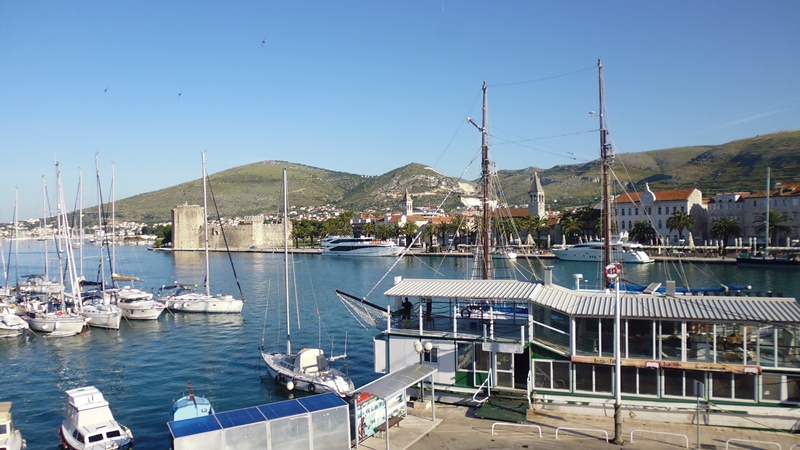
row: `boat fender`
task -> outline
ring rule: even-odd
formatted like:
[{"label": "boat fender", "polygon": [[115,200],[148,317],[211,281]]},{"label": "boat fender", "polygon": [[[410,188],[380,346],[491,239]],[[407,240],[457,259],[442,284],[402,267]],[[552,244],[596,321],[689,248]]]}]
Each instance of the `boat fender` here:
[{"label": "boat fender", "polygon": [[461,313],[462,317],[469,318],[471,314],[471,312],[468,307],[463,309],[462,308]]},{"label": "boat fender", "polygon": [[313,393],[316,391],[316,385],[315,387],[314,383],[309,383],[308,386],[308,392]]}]

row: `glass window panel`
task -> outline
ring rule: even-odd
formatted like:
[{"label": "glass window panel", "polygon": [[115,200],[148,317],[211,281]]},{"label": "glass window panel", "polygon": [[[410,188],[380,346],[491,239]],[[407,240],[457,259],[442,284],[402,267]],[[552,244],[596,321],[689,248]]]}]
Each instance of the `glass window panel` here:
[{"label": "glass window panel", "polygon": [[[316,450],[332,450],[336,449],[349,448],[349,438],[347,416],[349,411],[345,408],[335,408],[337,409],[319,411],[312,413],[311,419],[313,438],[313,448]],[[266,446],[257,448],[267,448]]]},{"label": "glass window panel", "polygon": [[474,344],[475,358],[475,370],[480,371],[489,371],[489,360],[491,353],[483,351],[481,344],[477,343],[478,344]]},{"label": "glass window panel", "polygon": [[698,322],[689,322],[687,325],[687,361],[713,362],[713,337],[714,335],[713,324]]},{"label": "glass window panel", "polygon": [[552,388],[551,362],[535,361],[533,363],[533,375],[534,387],[539,388],[543,388],[548,389]]},{"label": "glass window panel", "polygon": [[584,318],[576,318],[576,350],[577,354],[587,356],[598,355],[599,347],[598,336],[598,319]]},{"label": "glass window panel", "polygon": [[786,396],[785,400],[791,402],[800,402],[800,377],[786,375]]},{"label": "glass window panel", "polygon": [[513,387],[512,381],[513,383],[512,373],[508,372],[496,372],[497,381],[497,385],[503,387]]},{"label": "glass window panel", "polygon": [[761,379],[762,384],[761,389],[762,400],[778,401],[782,400],[781,389],[783,382],[783,378],[781,375],[764,373]]},{"label": "glass window panel", "polygon": [[756,376],[749,374],[733,374],[734,384],[734,398],[739,399],[756,400]]},{"label": "glass window panel", "polygon": [[595,392],[612,392],[613,388],[612,374],[613,370],[613,366],[595,366]]},{"label": "glass window panel", "polygon": [[644,359],[652,359],[654,354],[653,349],[653,330],[652,321],[640,320],[628,320],[627,349],[629,358]]},{"label": "glass window panel", "polygon": [[614,319],[601,319],[602,334],[601,339],[601,356],[608,357],[614,357]]},{"label": "glass window panel", "polygon": [[553,362],[553,374],[552,378],[553,382],[553,388],[563,390],[570,390],[570,362]]},{"label": "glass window panel", "polygon": [[623,393],[634,394],[638,394],[637,383],[637,368],[633,367],[622,367],[622,381],[621,390]]},{"label": "glass window panel", "polygon": [[675,369],[665,369],[663,378],[664,380],[664,394],[671,396],[683,396],[683,371]]},{"label": "glass window panel", "polygon": [[593,391],[593,366],[586,364],[575,364],[575,378],[576,390],[587,391]]},{"label": "glass window panel", "polygon": [[265,422],[260,422],[233,428],[228,428],[224,429],[225,441],[225,445],[224,449],[229,450],[243,450],[253,448],[267,448],[268,444],[267,431],[267,427]]},{"label": "glass window panel", "polygon": [[310,447],[308,420],[308,416],[301,416],[282,419],[277,419],[269,421],[270,433],[269,432],[271,447],[274,450],[293,450],[306,448]]},{"label": "glass window panel", "polygon": [[507,371],[512,369],[512,364],[513,354],[507,353],[496,353],[496,366],[498,370],[503,370]]},{"label": "glass window panel", "polygon": [[712,396],[716,398],[732,398],[732,378],[730,373],[712,373]]},{"label": "glass window panel", "polygon": [[464,371],[472,371],[474,344],[468,343],[458,343],[457,346],[457,366],[458,364],[457,370]]},{"label": "glass window panel", "polygon": [[640,369],[638,370],[639,380],[638,386],[640,395],[658,395],[659,371],[652,369]]}]

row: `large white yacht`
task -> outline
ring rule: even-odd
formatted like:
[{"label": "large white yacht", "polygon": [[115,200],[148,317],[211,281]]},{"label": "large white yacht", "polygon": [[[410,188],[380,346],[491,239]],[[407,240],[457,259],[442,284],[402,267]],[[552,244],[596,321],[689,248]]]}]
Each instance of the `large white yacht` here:
[{"label": "large white yacht", "polygon": [[[555,246],[550,250],[558,259],[568,261],[602,262],[604,257],[603,250],[604,243],[601,239],[584,243],[580,243],[575,245],[559,246]],[[624,263],[639,264],[646,264],[655,262],[643,251],[642,244],[619,241],[611,243],[611,249],[614,260]]]},{"label": "large white yacht", "polygon": [[327,255],[350,256],[397,256],[401,254],[404,248],[391,241],[382,240],[378,240],[372,237],[340,237],[329,237],[321,240],[321,245],[323,249],[322,254]]}]

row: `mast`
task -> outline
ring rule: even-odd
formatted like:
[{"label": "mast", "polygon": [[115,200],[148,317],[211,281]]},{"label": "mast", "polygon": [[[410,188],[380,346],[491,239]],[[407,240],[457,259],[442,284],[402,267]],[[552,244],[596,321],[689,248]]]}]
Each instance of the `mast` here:
[{"label": "mast", "polygon": [[19,188],[15,187],[15,196],[14,219],[14,251],[15,273],[16,280],[17,292],[19,292],[20,277],[19,274],[19,254],[18,250],[19,238],[18,228],[19,230],[18,217],[18,189]]},{"label": "mast", "polygon": [[[599,59],[597,64],[599,79],[599,111],[600,133],[600,148],[602,168],[602,219],[604,244],[603,249],[603,267],[608,266],[611,262],[611,187],[609,182],[610,174],[610,165],[613,161],[614,157],[614,152],[613,148],[607,141],[608,132],[605,115],[606,115],[604,95],[604,86],[602,66],[602,61]],[[610,277],[606,277],[605,283],[606,287],[610,281]]]},{"label": "mast", "polygon": [[205,287],[206,295],[210,297],[210,271],[209,260],[207,214],[207,176],[205,160],[205,152],[202,152],[202,163],[203,183],[204,213],[203,217],[204,233],[205,266],[206,277],[205,278]]},{"label": "mast", "polygon": [[48,250],[46,229],[47,221],[47,201],[46,184],[45,177],[43,174],[42,179],[42,191],[43,211],[43,215],[41,225],[41,237],[44,241],[44,277],[45,281],[49,281],[48,256]]},{"label": "mast", "polygon": [[115,163],[112,162],[111,194],[112,209],[111,226],[111,240],[110,244],[111,252],[111,256],[110,269],[112,286],[116,288],[116,282],[114,278],[116,261],[116,251],[115,247],[116,237],[115,214]]},{"label": "mast", "polygon": [[106,287],[105,283],[104,260],[103,249],[104,245],[107,245],[107,235],[103,218],[103,210],[102,193],[99,166],[99,156],[96,152],[95,159],[97,192],[98,200],[98,208],[97,212],[98,216],[98,229],[100,233],[99,258],[98,278],[101,284],[101,290],[105,291]]},{"label": "mast", "polygon": [[287,355],[291,355],[290,326],[290,316],[289,275],[288,252],[288,242],[289,238],[288,227],[288,202],[287,198],[288,194],[287,183],[287,172],[285,167],[283,170],[283,214],[284,236],[284,274],[285,290],[286,312],[287,342]]},{"label": "mast", "polygon": [[82,169],[79,168],[79,221],[79,241],[80,245],[79,252],[79,264],[80,274],[83,275],[84,274],[83,265],[83,253],[84,233],[83,224],[82,197],[83,193],[82,182],[83,177],[82,174]]},{"label": "mast", "polygon": [[488,125],[488,102],[487,85],[484,80],[482,87],[482,116],[481,125],[476,124],[469,116],[467,120],[481,132],[482,170],[481,169],[482,185],[482,217],[481,250],[482,264],[481,279],[490,279],[490,262],[491,260],[489,251],[490,223],[488,203],[488,193],[490,170],[490,166],[488,156],[488,133],[487,129]]},{"label": "mast", "polygon": [[765,224],[766,235],[765,238],[765,247],[764,258],[766,259],[769,254],[770,232],[769,219],[770,207],[769,203],[770,199],[770,169],[768,166],[767,170],[766,187],[766,201]]}]

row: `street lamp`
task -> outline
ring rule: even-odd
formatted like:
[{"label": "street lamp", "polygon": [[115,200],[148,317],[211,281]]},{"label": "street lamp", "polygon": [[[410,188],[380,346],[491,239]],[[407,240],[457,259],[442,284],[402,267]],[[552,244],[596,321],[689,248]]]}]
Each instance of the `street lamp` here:
[{"label": "street lamp", "polygon": [[[420,341],[414,341],[414,347],[415,351],[420,355],[420,365],[424,365],[424,353],[430,353],[434,345],[429,341],[425,341],[424,343]],[[424,404],[424,393],[423,382],[421,379],[420,384],[420,402]]]}]

